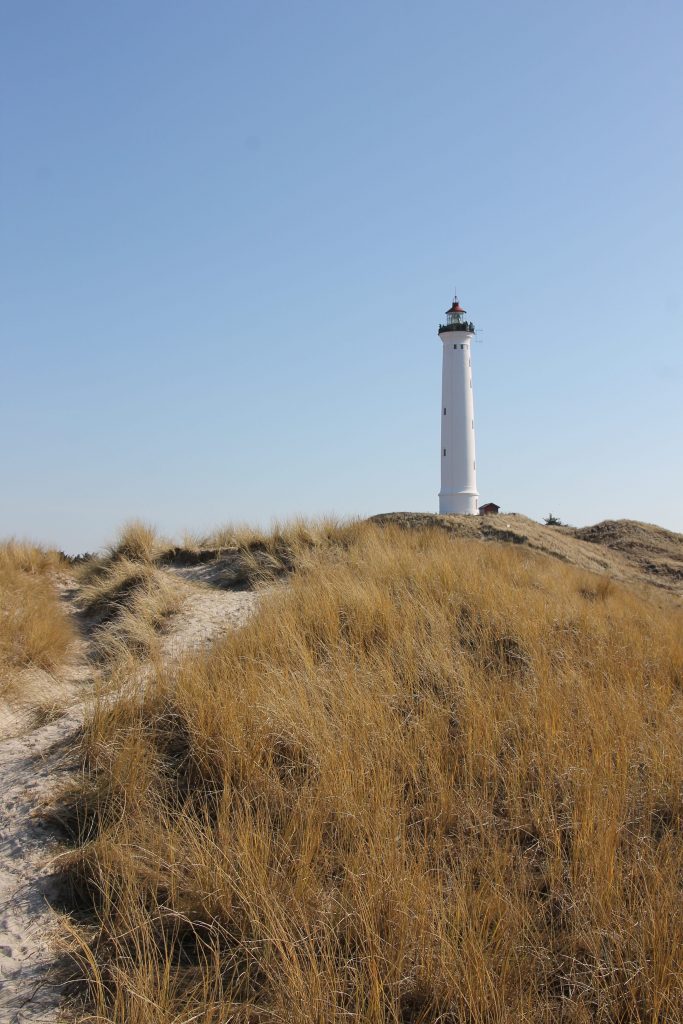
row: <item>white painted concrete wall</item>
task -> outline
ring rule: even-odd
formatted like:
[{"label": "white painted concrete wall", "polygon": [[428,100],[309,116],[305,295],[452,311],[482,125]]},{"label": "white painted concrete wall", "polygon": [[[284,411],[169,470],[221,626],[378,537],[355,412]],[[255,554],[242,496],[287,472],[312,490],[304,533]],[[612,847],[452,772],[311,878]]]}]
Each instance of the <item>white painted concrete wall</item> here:
[{"label": "white painted concrete wall", "polygon": [[439,495],[439,513],[478,514],[478,494],[476,482],[476,466],[471,354],[472,333],[464,331],[444,331],[440,335],[443,346],[442,395],[441,418],[441,489]]}]

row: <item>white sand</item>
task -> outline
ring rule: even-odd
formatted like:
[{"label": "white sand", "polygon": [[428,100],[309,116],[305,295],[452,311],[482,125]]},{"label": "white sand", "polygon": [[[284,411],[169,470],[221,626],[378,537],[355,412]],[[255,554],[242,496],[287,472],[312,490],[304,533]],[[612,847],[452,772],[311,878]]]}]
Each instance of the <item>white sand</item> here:
[{"label": "white sand", "polygon": [[54,956],[51,939],[55,932],[57,917],[47,903],[54,891],[54,880],[51,874],[50,857],[58,853],[57,840],[36,814],[63,773],[64,746],[80,726],[81,712],[77,708],[58,720],[0,743],[0,1020],[7,1023],[57,1020],[56,1009],[60,998],[59,987],[50,977]]}]

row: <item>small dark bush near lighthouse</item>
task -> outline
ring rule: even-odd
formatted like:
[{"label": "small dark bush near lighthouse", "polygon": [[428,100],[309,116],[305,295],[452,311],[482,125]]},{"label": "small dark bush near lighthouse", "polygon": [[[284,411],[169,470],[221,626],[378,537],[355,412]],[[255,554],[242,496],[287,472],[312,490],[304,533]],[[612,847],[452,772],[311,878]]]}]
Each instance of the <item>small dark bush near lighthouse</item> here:
[{"label": "small dark bush near lighthouse", "polygon": [[174,666],[156,665],[144,679],[97,703],[83,732],[80,782],[70,798],[79,846],[62,861],[64,876],[91,917],[72,937],[83,1019],[122,1024],[218,1024],[225,1021],[391,1024],[671,1023],[683,1018],[682,813],[683,637],[681,610],[671,595],[640,595],[621,583],[598,588],[599,577],[523,547],[456,538],[443,530],[355,524],[327,530],[323,541],[290,542],[287,584],[270,585],[248,625]]}]

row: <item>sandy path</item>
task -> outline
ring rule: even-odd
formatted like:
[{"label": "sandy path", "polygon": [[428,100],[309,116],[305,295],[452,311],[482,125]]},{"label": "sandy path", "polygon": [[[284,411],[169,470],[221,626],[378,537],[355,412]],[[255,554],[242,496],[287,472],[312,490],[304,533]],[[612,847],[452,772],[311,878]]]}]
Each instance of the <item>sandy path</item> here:
[{"label": "sandy path", "polygon": [[57,854],[58,842],[48,826],[35,815],[63,772],[64,747],[79,729],[82,713],[80,707],[56,721],[0,743],[0,1020],[8,1024],[56,1020],[56,1008],[60,997],[59,987],[50,977],[54,955],[50,940],[58,921],[47,902],[55,892],[49,857]]},{"label": "sandy path", "polygon": [[225,632],[236,629],[243,625],[254,610],[259,596],[255,591],[241,591],[229,592],[212,589],[211,587],[194,585],[188,590],[181,610],[175,618],[171,632],[164,638],[162,646],[164,655],[172,659],[177,657],[185,651],[206,646]]},{"label": "sandy path", "polygon": [[[0,729],[6,738],[0,740],[0,1024],[48,1023],[58,1021],[62,990],[55,971],[54,939],[59,927],[59,917],[49,904],[57,894],[52,862],[62,848],[59,839],[40,815],[41,808],[48,803],[56,785],[66,777],[68,749],[72,748],[83,720],[85,694],[90,691],[95,674],[88,659],[89,643],[87,635],[78,644],[73,661],[52,687],[54,694],[71,707],[58,718],[38,727],[27,726],[27,719],[10,712],[0,717]],[[220,633],[241,626],[254,610],[259,595],[253,592],[216,590],[209,581],[189,571],[176,571],[186,592],[183,606],[163,644],[164,653],[171,661],[184,651],[206,645]],[[75,590],[64,587],[63,598],[72,611]]]}]

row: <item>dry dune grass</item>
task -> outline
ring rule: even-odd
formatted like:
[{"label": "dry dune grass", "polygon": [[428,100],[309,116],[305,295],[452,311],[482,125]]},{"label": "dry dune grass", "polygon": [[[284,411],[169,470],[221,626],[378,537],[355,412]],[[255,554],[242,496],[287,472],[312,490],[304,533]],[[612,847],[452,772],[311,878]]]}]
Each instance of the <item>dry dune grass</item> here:
[{"label": "dry dune grass", "polygon": [[565,526],[546,526],[514,512],[491,516],[438,515],[429,513],[398,513],[376,515],[371,521],[381,525],[396,525],[406,529],[421,529],[437,527],[455,536],[527,546],[589,571],[609,574],[615,579],[636,587],[657,587],[665,601],[668,593],[683,597],[683,536],[650,524],[626,520],[606,521],[581,529]]},{"label": "dry dune grass", "polygon": [[179,546],[159,536],[155,527],[136,519],[125,525],[103,557],[90,560],[80,567],[80,577],[85,587],[84,598],[87,604],[92,603],[94,613],[99,614],[103,610],[97,608],[98,596],[108,589],[113,590],[118,580],[127,585],[123,577],[132,572],[131,565],[140,577],[151,572],[154,566],[185,565],[222,559],[232,570],[225,575],[235,587],[253,586],[289,573],[315,550],[345,543],[357,524],[356,520],[342,521],[331,516],[314,521],[297,518],[283,522],[277,522],[267,531],[244,524],[227,524],[206,535],[185,533]]},{"label": "dry dune grass", "polygon": [[629,520],[608,520],[591,526],[568,530],[575,539],[598,545],[620,555],[631,567],[647,575],[650,580],[683,594],[683,536],[655,525]]},{"label": "dry dune grass", "polygon": [[251,586],[269,582],[295,570],[305,568],[320,550],[329,554],[346,550],[360,526],[356,520],[345,522],[330,517],[311,522],[303,519],[294,519],[285,523],[275,523],[271,532],[251,531],[242,527],[234,535],[245,579]]},{"label": "dry dune grass", "polygon": [[182,608],[184,601],[184,591],[180,581],[172,579],[160,570],[148,566],[148,571],[141,577],[134,568],[126,582],[131,587],[123,597],[121,594],[94,635],[95,653],[106,662],[155,657],[159,654],[161,647],[161,638],[170,626],[172,619]]},{"label": "dry dune grass", "polygon": [[8,698],[17,685],[16,670],[34,668],[52,671],[63,662],[73,638],[73,629],[68,616],[60,604],[55,587],[54,574],[62,567],[59,554],[27,543],[10,541],[0,544],[0,697]]},{"label": "dry dune grass", "polygon": [[94,642],[95,652],[101,660],[114,663],[152,657],[159,652],[160,638],[172,618],[182,607],[184,594],[182,584],[153,563],[161,549],[152,528],[136,529],[132,535],[129,527],[124,530],[121,540],[103,560],[85,565],[82,571],[82,583],[79,599],[80,608],[95,624]]},{"label": "dry dune grass", "polygon": [[138,562],[153,562],[158,556],[166,545],[164,541],[160,539],[156,527],[142,520],[137,519],[127,522],[121,529],[118,537],[108,550],[109,560],[127,559]]},{"label": "dry dune grass", "polygon": [[245,549],[260,547],[272,551],[286,547],[297,549],[322,546],[340,537],[355,521],[340,520],[333,516],[321,518],[313,521],[298,517],[282,522],[276,521],[269,530],[263,530],[246,523],[233,524],[228,523],[198,540],[199,548],[228,548],[235,547]]},{"label": "dry dune grass", "polygon": [[96,926],[72,932],[72,951],[83,985],[86,1019],[131,1024],[218,1024],[222,1021],[392,1024],[671,1023],[683,1018],[682,818],[683,654],[680,612],[642,600],[619,585],[518,547],[486,545],[431,529],[410,531],[357,525],[329,530],[327,545],[301,544],[302,561],[289,586],[266,597],[256,618],[205,654],[153,673],[144,686],[95,707],[82,739],[83,774],[65,813],[79,845],[62,864],[75,897],[96,915]]},{"label": "dry dune grass", "polygon": [[343,548],[349,544],[359,524],[357,520],[341,521],[331,516],[313,522],[298,518],[281,523],[275,522],[270,532],[242,524],[224,526],[205,536],[184,535],[182,546],[167,548],[159,557],[160,563],[187,566],[198,562],[212,565],[208,577],[216,587],[245,589],[271,582],[286,576],[296,568],[304,565],[320,549]]}]

